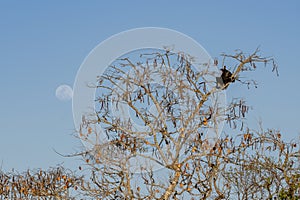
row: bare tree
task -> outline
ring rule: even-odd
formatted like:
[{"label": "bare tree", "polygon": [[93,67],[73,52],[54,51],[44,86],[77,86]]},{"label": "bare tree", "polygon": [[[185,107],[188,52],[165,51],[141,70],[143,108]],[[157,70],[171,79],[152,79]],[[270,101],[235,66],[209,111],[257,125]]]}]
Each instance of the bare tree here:
[{"label": "bare tree", "polygon": [[[249,56],[238,50],[234,55],[223,54],[223,67],[227,60],[231,59],[236,63],[235,68],[231,73],[224,66],[222,74],[210,69],[218,65],[218,61],[203,63],[195,63],[194,58],[181,52],[175,53],[169,50],[143,53],[139,56],[137,61],[128,57],[123,57],[107,69],[104,74],[98,77],[98,95],[96,100],[98,105],[93,116],[85,116],[79,132],[81,139],[90,145],[88,149],[83,155],[92,172],[92,184],[87,184],[82,189],[95,199],[228,199],[236,197],[242,199],[272,198],[273,197],[294,196],[299,189],[299,150],[296,143],[285,143],[279,138],[280,133],[270,131],[264,132],[252,131],[244,125],[245,116],[249,108],[243,99],[236,99],[224,107],[216,101],[216,95],[226,89],[234,82],[256,87],[257,83],[253,80],[243,80],[239,77],[242,72],[255,70],[263,64],[272,63],[272,70],[278,75],[277,66],[273,58],[261,57],[258,49]],[[224,133],[219,137],[218,122],[223,120],[233,129],[239,129],[240,134],[235,136]],[[212,139],[208,137],[213,131],[216,135]],[[163,169],[155,171],[157,165]]]}]

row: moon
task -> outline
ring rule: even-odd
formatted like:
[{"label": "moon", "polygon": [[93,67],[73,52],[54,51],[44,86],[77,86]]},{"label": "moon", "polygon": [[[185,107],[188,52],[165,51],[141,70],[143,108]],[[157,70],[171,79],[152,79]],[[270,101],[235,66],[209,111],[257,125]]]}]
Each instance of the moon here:
[{"label": "moon", "polygon": [[73,96],[73,92],[72,88],[68,85],[61,85],[59,86],[58,86],[56,90],[55,95],[57,98],[58,99],[61,101],[67,101],[71,100]]}]

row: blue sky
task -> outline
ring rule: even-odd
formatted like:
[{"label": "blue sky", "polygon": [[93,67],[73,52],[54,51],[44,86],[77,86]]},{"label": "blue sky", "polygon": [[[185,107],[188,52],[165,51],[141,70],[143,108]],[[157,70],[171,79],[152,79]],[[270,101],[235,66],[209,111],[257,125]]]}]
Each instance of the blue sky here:
[{"label": "blue sky", "polygon": [[283,135],[288,139],[299,136],[300,129],[298,112],[300,111],[298,85],[298,77],[300,73],[300,67],[298,62],[300,38],[300,1],[295,1],[241,1],[110,1],[2,1],[0,3],[0,114],[0,160],[4,169],[14,168],[20,170],[31,168],[48,167],[64,162],[66,166],[73,167],[77,160],[63,158],[54,152],[53,148],[62,153],[71,153],[80,146],[80,142],[73,137],[74,129],[72,114],[71,101],[65,102],[59,101],[55,96],[55,89],[62,84],[73,85],[77,70],[90,51],[99,43],[112,35],[129,29],[148,26],[170,28],[181,32],[195,39],[209,52],[212,57],[216,57],[223,52],[231,53],[238,48],[250,53],[260,44],[263,55],[270,55],[275,57],[279,66],[280,77],[276,77],[268,68],[256,73],[248,74],[259,81],[259,89],[243,90],[236,86],[232,86],[228,92],[228,99],[232,96],[245,96],[248,102],[254,109],[249,116],[254,125],[261,118],[265,128],[270,127],[277,128],[283,131]]}]

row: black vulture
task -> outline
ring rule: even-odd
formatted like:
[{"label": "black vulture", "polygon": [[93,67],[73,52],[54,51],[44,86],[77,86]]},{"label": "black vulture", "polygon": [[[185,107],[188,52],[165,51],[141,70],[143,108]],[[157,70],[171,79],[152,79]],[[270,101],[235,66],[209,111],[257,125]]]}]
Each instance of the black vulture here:
[{"label": "black vulture", "polygon": [[220,88],[225,86],[223,85],[226,85],[224,89],[225,89],[229,86],[227,84],[231,82],[235,82],[235,79],[230,71],[226,69],[226,66],[224,66],[221,70],[222,72],[221,77],[216,77],[217,86],[215,87]]}]

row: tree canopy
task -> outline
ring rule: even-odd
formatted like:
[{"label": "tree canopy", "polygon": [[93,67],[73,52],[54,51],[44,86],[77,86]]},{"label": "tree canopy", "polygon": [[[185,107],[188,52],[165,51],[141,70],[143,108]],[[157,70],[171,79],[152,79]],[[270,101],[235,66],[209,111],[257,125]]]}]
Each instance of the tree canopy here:
[{"label": "tree canopy", "polygon": [[[249,107],[244,99],[237,97],[227,104],[225,95],[231,84],[238,84],[242,91],[258,84],[253,80],[244,79],[241,75],[264,66],[271,66],[271,70],[278,76],[277,66],[273,58],[261,56],[258,49],[249,55],[239,50],[232,54],[221,54],[222,63],[216,59],[205,63],[197,63],[195,58],[182,52],[174,52],[168,49],[154,51],[150,49],[136,55],[122,56],[108,67],[105,72],[97,77],[97,85],[92,86],[96,91],[96,106],[94,112],[82,117],[82,122],[77,137],[83,141],[83,150],[70,156],[80,156],[84,162],[78,169],[84,171],[84,177],[71,173],[67,174],[61,167],[48,171],[27,172],[20,175],[2,172],[0,182],[0,198],[51,197],[58,199],[71,198],[66,191],[72,189],[85,196],[86,199],[191,199],[299,199],[300,181],[300,161],[299,140],[285,142],[280,131],[272,129],[254,130],[245,123]],[[228,60],[235,65],[227,67]]]}]

